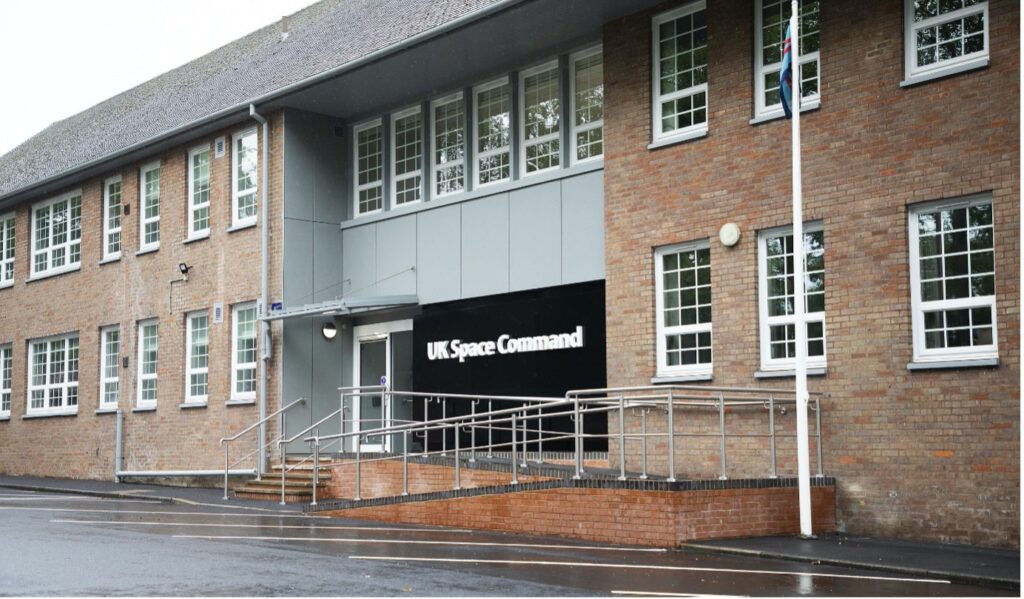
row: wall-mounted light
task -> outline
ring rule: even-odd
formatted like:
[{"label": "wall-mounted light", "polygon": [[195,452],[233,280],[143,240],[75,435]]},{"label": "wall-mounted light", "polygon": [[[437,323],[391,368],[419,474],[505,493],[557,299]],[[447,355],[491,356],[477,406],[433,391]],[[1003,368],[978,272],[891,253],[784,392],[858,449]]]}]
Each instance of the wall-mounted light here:
[{"label": "wall-mounted light", "polygon": [[178,264],[178,267],[180,272],[185,280],[189,279],[188,278],[189,272],[192,267],[183,262]]},{"label": "wall-mounted light", "polygon": [[328,340],[332,340],[336,337],[337,333],[337,328],[333,322],[328,322],[323,325],[321,331],[324,338]]},{"label": "wall-mounted light", "polygon": [[741,236],[741,231],[737,224],[731,222],[725,224],[720,228],[719,237],[721,243],[727,247],[731,247],[737,244]]}]

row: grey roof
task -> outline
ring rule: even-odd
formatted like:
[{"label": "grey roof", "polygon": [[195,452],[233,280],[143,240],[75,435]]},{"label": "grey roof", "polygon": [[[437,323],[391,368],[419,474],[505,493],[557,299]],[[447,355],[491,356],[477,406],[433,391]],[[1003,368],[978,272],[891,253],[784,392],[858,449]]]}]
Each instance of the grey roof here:
[{"label": "grey roof", "polygon": [[325,0],[289,16],[289,36],[282,42],[280,22],[276,22],[64,120],[54,123],[0,158],[0,198],[21,191],[190,124],[356,60],[504,0]]}]

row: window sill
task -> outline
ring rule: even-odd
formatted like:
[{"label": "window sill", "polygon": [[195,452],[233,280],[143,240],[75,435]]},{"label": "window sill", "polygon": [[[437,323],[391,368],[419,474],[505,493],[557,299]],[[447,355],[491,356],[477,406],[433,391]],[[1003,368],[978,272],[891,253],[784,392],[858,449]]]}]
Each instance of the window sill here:
[{"label": "window sill", "polygon": [[38,419],[42,418],[65,417],[72,417],[77,416],[78,412],[77,408],[72,411],[63,411],[47,413],[31,414],[26,414],[22,416],[22,419]]},{"label": "window sill", "polygon": [[997,358],[972,359],[951,360],[945,361],[911,362],[907,364],[907,369],[911,371],[928,370],[955,369],[985,367],[999,367],[999,359]]},{"label": "window sill", "polygon": [[0,283],[0,289],[12,288],[14,285],[14,281],[12,280],[13,281],[3,282],[5,283]]},{"label": "window sill", "polygon": [[117,254],[116,256],[112,256],[104,259],[98,262],[97,265],[102,266],[108,264],[119,262],[121,259],[121,255]]},{"label": "window sill", "polygon": [[[783,370],[759,370],[754,373],[754,379],[760,379],[787,378],[795,378],[796,374],[795,369],[785,369]],[[827,367],[809,367],[807,370],[807,376],[825,376],[827,373]]]},{"label": "window sill", "polygon": [[5,415],[0,415],[0,422],[6,422],[10,421],[11,417],[10,414],[3,414]]},{"label": "window sill", "polygon": [[656,376],[651,378],[651,384],[662,384],[685,383],[694,382],[711,381],[713,377],[713,373],[692,373],[694,374],[672,375],[668,375]]},{"label": "window sill", "polygon": [[687,133],[664,138],[655,141],[647,146],[647,150],[654,150],[706,137],[709,129],[705,128],[688,132]]},{"label": "window sill", "polygon": [[900,87],[910,87],[919,84],[973,70],[984,68],[989,65],[989,56],[984,56],[956,64],[940,68],[930,71],[909,76],[904,80],[900,82]]},{"label": "window sill", "polygon": [[119,410],[116,408],[101,408],[94,411],[94,415],[99,415],[116,414]]},{"label": "window sill", "polygon": [[78,272],[81,268],[80,264],[73,267],[45,273],[29,277],[25,282],[30,283],[46,279],[73,272]]},{"label": "window sill", "polygon": [[186,403],[179,404],[179,408],[183,410],[188,409],[205,409],[209,405],[205,402],[184,402]]},{"label": "window sill", "polygon": [[143,255],[157,252],[159,249],[159,245],[152,247],[141,249],[135,253],[135,256],[139,256]]},{"label": "window sill", "polygon": [[210,238],[210,232],[206,231],[205,233],[191,237],[186,238],[182,243],[187,244],[193,243],[199,241],[205,240]]},{"label": "window sill", "polygon": [[238,406],[249,406],[257,404],[255,399],[232,399],[234,400],[229,400],[224,404],[229,407]]},{"label": "window sill", "polygon": [[150,407],[136,407],[132,409],[132,413],[153,412],[157,410],[156,406],[152,406]]},{"label": "window sill", "polygon": [[[751,119],[749,122],[750,126],[785,118],[785,114],[783,110],[779,109],[768,112]],[[813,100],[801,105],[800,115],[820,109],[820,100]]]},{"label": "window sill", "polygon": [[254,221],[234,224],[225,231],[228,233],[232,233],[256,227],[258,221],[252,220]]}]

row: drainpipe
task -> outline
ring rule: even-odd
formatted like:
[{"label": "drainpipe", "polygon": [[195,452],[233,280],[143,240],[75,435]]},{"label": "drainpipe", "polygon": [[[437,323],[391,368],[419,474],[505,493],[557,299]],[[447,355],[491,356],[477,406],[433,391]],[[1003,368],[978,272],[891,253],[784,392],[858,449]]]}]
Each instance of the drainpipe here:
[{"label": "drainpipe", "polygon": [[[257,112],[254,104],[249,105],[250,116],[262,126],[261,186],[261,278],[260,297],[261,313],[258,320],[260,329],[262,351],[259,366],[260,383],[258,389],[258,400],[259,420],[263,422],[267,412],[266,391],[268,362],[271,358],[270,324],[265,319],[269,312],[268,305],[269,300],[268,293],[269,261],[268,249],[269,239],[268,174],[269,140],[269,122]],[[261,448],[257,462],[257,475],[262,476],[266,471],[266,452],[262,449],[267,437],[265,422],[258,429]]]}]

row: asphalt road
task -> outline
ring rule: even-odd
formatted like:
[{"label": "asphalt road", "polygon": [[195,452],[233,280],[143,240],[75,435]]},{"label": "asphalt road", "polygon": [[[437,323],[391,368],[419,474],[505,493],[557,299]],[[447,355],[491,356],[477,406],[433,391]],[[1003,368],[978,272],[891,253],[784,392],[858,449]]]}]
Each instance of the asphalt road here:
[{"label": "asphalt road", "polygon": [[179,505],[0,489],[0,595],[109,595],[136,596],[167,595],[437,596],[694,595],[993,596],[1000,591],[870,571],[759,559],[610,546],[553,539],[320,518],[276,510],[271,503],[264,511],[217,504]]}]

